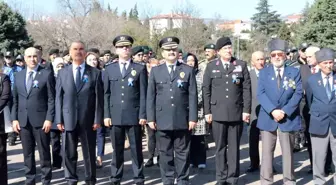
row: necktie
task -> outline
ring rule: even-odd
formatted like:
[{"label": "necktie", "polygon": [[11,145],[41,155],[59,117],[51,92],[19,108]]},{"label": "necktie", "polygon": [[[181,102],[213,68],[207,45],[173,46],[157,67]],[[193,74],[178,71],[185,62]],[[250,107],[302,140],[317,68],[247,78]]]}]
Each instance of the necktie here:
[{"label": "necktie", "polygon": [[331,89],[329,81],[329,76],[324,77],[326,78],[326,83],[325,87],[326,89],[326,93],[328,97],[329,101],[331,98]]},{"label": "necktie", "polygon": [[225,65],[225,70],[227,71],[229,68],[229,64],[225,63],[227,64],[223,64]]},{"label": "necktie", "polygon": [[26,85],[26,91],[29,92],[32,86],[33,82],[33,71],[30,71],[28,77]]},{"label": "necktie", "polygon": [[77,90],[79,90],[81,82],[81,70],[80,72],[81,68],[79,65],[76,69],[77,69],[76,74],[76,84],[75,82]]},{"label": "necktie", "polygon": [[312,74],[315,74],[316,72],[316,68],[314,66],[312,69]]},{"label": "necktie", "polygon": [[280,76],[281,69],[277,69],[277,85],[278,89],[280,89],[281,81],[281,74]]},{"label": "necktie", "polygon": [[122,77],[123,79],[126,75],[126,63],[122,63],[123,67],[121,73],[122,73]]},{"label": "necktie", "polygon": [[174,73],[174,65],[169,65],[170,69],[171,69],[169,75],[170,73],[170,78],[173,79]]}]

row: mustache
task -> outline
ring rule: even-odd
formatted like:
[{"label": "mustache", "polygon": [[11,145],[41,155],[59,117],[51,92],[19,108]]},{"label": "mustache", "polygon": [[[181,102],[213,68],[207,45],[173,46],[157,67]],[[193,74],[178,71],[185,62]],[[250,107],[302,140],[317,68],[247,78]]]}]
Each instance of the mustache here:
[{"label": "mustache", "polygon": [[173,53],[169,53],[168,56],[175,56],[173,57],[177,56]]}]

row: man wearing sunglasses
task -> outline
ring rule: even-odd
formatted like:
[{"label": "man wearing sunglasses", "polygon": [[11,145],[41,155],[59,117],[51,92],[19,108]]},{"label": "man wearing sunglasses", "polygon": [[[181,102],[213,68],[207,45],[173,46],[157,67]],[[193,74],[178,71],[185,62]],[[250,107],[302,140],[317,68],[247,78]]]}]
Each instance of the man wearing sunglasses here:
[{"label": "man wearing sunglasses", "polygon": [[300,74],[298,69],[289,66],[285,68],[284,63],[286,56],[287,42],[279,39],[273,39],[268,43],[272,65],[269,66],[260,71],[259,76],[258,83],[257,98],[261,106],[258,117],[257,127],[261,130],[262,142],[262,158],[260,176],[261,184],[273,184],[273,165],[272,165],[275,147],[277,142],[277,135],[279,138],[282,152],[283,170],[283,184],[296,184],[294,174],[293,154],[294,140],[294,132],[301,129],[301,120],[299,107],[303,92]]},{"label": "man wearing sunglasses", "polygon": [[111,178],[110,178],[112,185],[120,185],[123,176],[124,158],[124,151],[125,137],[128,136],[132,155],[132,165],[134,176],[135,185],[144,185],[143,165],[142,142],[142,128],[146,123],[146,95],[148,80],[146,66],[134,62],[131,58],[131,48],[134,40],[131,36],[125,35],[119,35],[112,41],[116,49],[116,53],[119,57],[118,62],[112,63],[106,67],[104,75],[104,124],[110,132],[113,150],[111,166]]},{"label": "man wearing sunglasses", "polygon": [[177,185],[185,185],[189,184],[189,170],[190,162],[189,160],[191,131],[196,125],[198,117],[197,112],[197,91],[195,74],[193,68],[185,64],[178,61],[178,51],[179,39],[176,37],[165,37],[158,43],[162,49],[162,53],[165,63],[151,69],[148,86],[147,99],[147,110],[148,124],[150,128],[157,131],[158,146],[160,153],[160,168],[163,185],[173,185],[177,176]]}]

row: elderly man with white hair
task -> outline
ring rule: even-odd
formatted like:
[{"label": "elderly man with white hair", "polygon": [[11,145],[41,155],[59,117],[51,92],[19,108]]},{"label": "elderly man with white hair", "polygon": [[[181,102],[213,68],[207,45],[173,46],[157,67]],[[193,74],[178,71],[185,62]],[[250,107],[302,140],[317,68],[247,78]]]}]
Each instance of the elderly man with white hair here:
[{"label": "elderly man with white hair", "polygon": [[[307,83],[308,79],[311,75],[319,72],[319,67],[315,57],[315,53],[320,50],[320,48],[316,46],[310,46],[306,49],[305,54],[307,58],[307,63],[309,64],[301,65],[300,70],[301,77],[302,81],[302,85],[305,92],[307,89]],[[309,112],[310,110],[308,106],[307,101],[306,93],[304,93],[304,99],[303,97],[300,107],[301,105],[301,114],[303,119],[302,121],[302,125],[305,126],[305,132],[304,132],[306,139],[307,143],[307,147],[311,164],[311,168],[309,169],[308,173],[312,173],[313,165],[312,161],[312,157],[311,140],[309,132],[310,120],[310,116]],[[329,174],[331,167],[330,168],[331,162],[331,153],[330,148],[329,148],[327,157],[325,165],[325,174]]]}]

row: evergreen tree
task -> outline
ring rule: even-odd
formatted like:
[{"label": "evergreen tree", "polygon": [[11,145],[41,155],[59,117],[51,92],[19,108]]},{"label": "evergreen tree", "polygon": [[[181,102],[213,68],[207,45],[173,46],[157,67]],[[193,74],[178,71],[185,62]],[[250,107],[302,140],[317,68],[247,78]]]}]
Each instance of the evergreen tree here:
[{"label": "evergreen tree", "polygon": [[135,4],[135,5],[132,12],[132,18],[138,20],[139,18],[139,14],[137,8],[137,4]]},{"label": "evergreen tree", "polygon": [[121,15],[121,17],[125,19],[126,21],[127,17],[127,13],[126,10],[124,10]]},{"label": "evergreen tree", "polygon": [[108,2],[107,10],[110,12],[112,12],[112,10],[109,3]]},{"label": "evergreen tree", "polygon": [[18,12],[14,12],[6,3],[2,2],[0,4],[0,49],[2,52],[6,50],[15,51],[22,50],[33,45],[33,41],[31,37],[29,36],[28,35],[26,28],[26,23],[22,16]]},{"label": "evergreen tree", "polygon": [[253,25],[252,25],[255,31],[260,32],[264,34],[269,35],[277,34],[277,32],[281,24],[280,15],[275,11],[271,11],[271,6],[268,1],[269,0],[260,0],[256,9],[258,11],[256,14],[255,13],[251,19],[253,21]]},{"label": "evergreen tree", "polygon": [[129,17],[128,15],[129,19],[133,19],[134,18],[133,13],[133,9],[131,9],[129,13]]},{"label": "evergreen tree", "polygon": [[304,24],[307,22],[307,17],[310,9],[310,5],[308,1],[307,1],[303,10],[302,9],[302,14],[301,23]]},{"label": "evergreen tree", "polygon": [[335,40],[336,36],[336,0],[316,0],[309,11],[307,17],[306,22],[302,30],[302,40],[309,43],[318,45],[321,47],[328,47],[336,49],[336,44]]},{"label": "evergreen tree", "polygon": [[118,15],[118,7],[117,7],[113,10],[113,14]]},{"label": "evergreen tree", "polygon": [[288,25],[284,22],[283,21],[277,35],[278,37],[279,38],[285,40],[289,42],[292,42],[291,31],[289,27],[289,25]]}]

